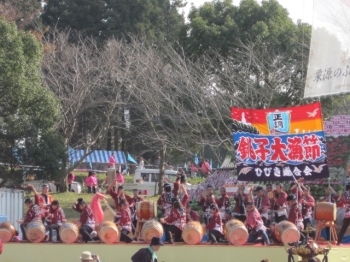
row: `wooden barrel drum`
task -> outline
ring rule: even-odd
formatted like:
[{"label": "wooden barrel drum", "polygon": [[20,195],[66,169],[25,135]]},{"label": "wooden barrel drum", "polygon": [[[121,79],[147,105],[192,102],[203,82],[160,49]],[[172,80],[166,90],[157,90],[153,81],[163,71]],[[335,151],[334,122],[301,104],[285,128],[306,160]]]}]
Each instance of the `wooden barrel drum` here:
[{"label": "wooden barrel drum", "polygon": [[232,219],[225,224],[225,236],[229,243],[233,245],[243,245],[247,242],[249,234],[245,226],[241,221],[236,219]]},{"label": "wooden barrel drum", "polygon": [[300,237],[300,233],[297,228],[296,225],[288,221],[282,221],[276,225],[275,232],[276,238],[284,244],[295,242],[299,241]]},{"label": "wooden barrel drum", "polygon": [[148,220],[152,219],[157,216],[157,206],[155,202],[149,201],[141,201],[136,203],[136,210],[137,216],[139,219],[140,220]]},{"label": "wooden barrel drum", "polygon": [[5,243],[10,242],[13,238],[15,234],[15,230],[16,231],[14,227],[10,222],[7,221],[5,222],[0,223],[0,238],[3,243]]},{"label": "wooden barrel drum", "polygon": [[44,224],[41,222],[43,221],[37,220],[39,221],[34,221],[29,223],[26,228],[26,235],[28,240],[33,243],[39,243],[43,241],[45,237],[46,230]]},{"label": "wooden barrel drum", "polygon": [[59,234],[62,242],[67,243],[75,243],[77,240],[79,233],[79,232],[78,228],[76,224],[67,222],[68,223],[64,223],[59,229]]},{"label": "wooden barrel drum", "polygon": [[149,244],[151,241],[153,237],[157,237],[162,238],[163,234],[163,226],[158,221],[154,220],[149,220],[143,224],[141,232],[141,236],[144,241]]},{"label": "wooden barrel drum", "polygon": [[322,221],[322,220],[329,221],[335,221],[337,218],[337,210],[336,205],[335,203],[325,202],[320,202],[315,204],[315,220]]},{"label": "wooden barrel drum", "polygon": [[185,226],[183,229],[182,233],[182,237],[186,244],[195,245],[201,242],[204,233],[203,230],[202,226],[199,222],[195,221],[189,221]]},{"label": "wooden barrel drum", "polygon": [[114,243],[119,241],[120,235],[119,230],[115,224],[114,222],[107,221],[103,221],[99,226],[98,233],[100,239],[103,243],[110,244]]}]

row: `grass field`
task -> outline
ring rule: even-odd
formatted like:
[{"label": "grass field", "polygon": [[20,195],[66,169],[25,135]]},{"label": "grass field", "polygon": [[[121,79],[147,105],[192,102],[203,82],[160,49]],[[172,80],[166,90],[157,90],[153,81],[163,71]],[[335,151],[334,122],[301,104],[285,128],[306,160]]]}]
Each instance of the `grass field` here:
[{"label": "grass field", "polygon": [[[79,219],[79,213],[78,213],[72,209],[72,204],[75,203],[78,198],[83,198],[89,204],[94,194],[88,194],[86,188],[84,188],[81,194],[71,192],[53,193],[51,194],[55,200],[58,200],[65,214],[68,221],[75,220]],[[82,184],[87,174],[86,172],[73,172],[76,176],[75,181]],[[197,184],[205,180],[202,178],[197,178],[191,179],[189,177],[188,182],[192,184]],[[103,173],[97,175],[100,186],[106,177],[104,173]],[[132,183],[135,176],[131,175],[125,177],[125,183]],[[156,201],[159,196],[154,196],[152,197],[146,197],[147,200]],[[33,194],[29,192],[25,192],[25,197],[33,196]],[[106,188],[102,189],[102,193],[106,193]],[[126,191],[127,194],[132,195],[132,192]],[[104,204],[101,205],[104,207]]]}]

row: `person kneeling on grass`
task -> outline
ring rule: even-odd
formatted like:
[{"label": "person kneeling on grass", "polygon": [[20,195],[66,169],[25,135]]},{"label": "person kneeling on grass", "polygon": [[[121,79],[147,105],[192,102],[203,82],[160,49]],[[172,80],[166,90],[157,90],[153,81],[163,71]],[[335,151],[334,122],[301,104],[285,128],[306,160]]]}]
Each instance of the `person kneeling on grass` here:
[{"label": "person kneeling on grass", "polygon": [[218,241],[223,238],[223,225],[222,221],[218,208],[218,206],[214,204],[211,204],[210,207],[210,211],[212,215],[208,224],[207,226],[206,224],[206,229],[209,230],[208,233],[209,239],[212,245],[213,244],[217,244]]},{"label": "person kneeling on grass", "polygon": [[251,229],[247,243],[255,243],[256,239],[261,235],[264,242],[264,244],[270,244],[268,236],[266,232],[266,228],[259,212],[254,206],[255,205],[251,202],[247,202],[249,203],[246,203],[247,214],[247,218],[245,222],[246,227]]}]

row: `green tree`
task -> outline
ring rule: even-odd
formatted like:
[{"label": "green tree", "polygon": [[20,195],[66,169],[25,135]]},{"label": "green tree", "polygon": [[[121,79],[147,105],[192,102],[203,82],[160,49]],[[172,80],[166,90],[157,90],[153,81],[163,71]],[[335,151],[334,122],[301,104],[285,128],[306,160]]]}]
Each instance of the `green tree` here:
[{"label": "green tree", "polygon": [[[21,163],[26,164],[24,161],[20,161],[21,156],[14,154],[14,149],[22,148],[26,149],[26,143],[31,140],[37,140],[39,134],[46,134],[53,126],[58,117],[57,102],[53,97],[52,94],[41,85],[40,71],[42,58],[42,45],[35,38],[32,34],[22,31],[17,30],[16,25],[0,19],[0,147],[4,149],[0,154],[0,162],[9,164],[12,172],[15,165]],[[22,150],[23,154],[23,160],[25,160],[25,150]]]},{"label": "green tree", "polygon": [[219,78],[215,80],[223,90],[227,91],[230,98],[236,106],[251,107],[260,108],[258,107],[286,106],[300,103],[306,75],[311,27],[300,22],[296,24],[289,18],[287,10],[275,0],[262,1],[260,5],[256,0],[242,0],[239,6],[233,6],[232,0],[209,2],[198,8],[193,8],[189,15],[188,36],[183,41],[187,54],[195,59],[199,59],[205,54],[213,63],[207,74],[214,74]]},{"label": "green tree", "polygon": [[144,37],[152,41],[160,40],[173,41],[177,39],[184,24],[184,17],[178,13],[178,8],[184,5],[181,0],[172,1],[166,0],[96,0],[49,0],[44,8],[44,11],[41,17],[44,23],[52,27],[76,29],[85,36],[92,36],[104,39],[114,36],[118,38],[125,38],[130,39],[129,35],[136,35]]}]

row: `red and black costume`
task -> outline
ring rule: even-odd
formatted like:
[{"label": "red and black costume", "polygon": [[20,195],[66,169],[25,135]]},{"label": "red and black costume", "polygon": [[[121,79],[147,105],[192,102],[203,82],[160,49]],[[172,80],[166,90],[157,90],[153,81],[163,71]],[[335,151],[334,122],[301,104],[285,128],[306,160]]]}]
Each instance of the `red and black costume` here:
[{"label": "red and black costume", "polygon": [[22,232],[23,240],[27,240],[26,233],[25,233],[27,225],[31,222],[33,221],[37,221],[37,220],[41,221],[41,210],[39,206],[35,204],[32,204],[27,211],[24,219],[20,226],[21,232]]},{"label": "red and black costume", "polygon": [[223,195],[217,200],[217,204],[219,208],[222,220],[224,221],[225,219],[226,210],[230,208],[230,202],[227,194],[224,195]]},{"label": "red and black costume", "polygon": [[81,224],[79,231],[79,232],[82,236],[83,241],[86,243],[93,240],[90,235],[90,234],[95,228],[95,223],[93,214],[91,208],[86,205],[85,208],[81,209],[80,209],[78,205],[73,205],[73,209],[78,212],[80,213],[80,220],[79,220]]},{"label": "red and black costume", "polygon": [[210,205],[212,205],[213,204],[217,206],[217,200],[212,198],[210,193],[210,195],[207,195],[205,198],[201,196],[200,200],[199,201],[199,205],[202,206],[203,214],[203,216],[205,224],[208,224],[210,219],[212,215],[210,212]]},{"label": "red and black costume", "polygon": [[39,206],[41,210],[41,216],[43,224],[45,222],[45,218],[49,212],[50,208],[50,206],[53,200],[54,200],[52,196],[48,194],[44,194],[43,193],[39,194],[35,194],[34,200],[35,202],[35,204]]},{"label": "red and black costume", "polygon": [[198,221],[199,223],[200,219],[198,212],[197,212],[193,210],[190,211],[190,212],[186,214],[186,223],[190,221]]},{"label": "red and black costume", "polygon": [[49,217],[49,222],[47,219],[49,232],[50,233],[49,238],[51,242],[52,238],[52,231],[55,230],[56,230],[57,234],[57,241],[60,241],[60,237],[58,233],[59,231],[59,229],[63,222],[66,222],[66,219],[63,211],[62,208],[58,207],[55,209],[54,210],[51,206],[49,212],[49,214],[48,219]]},{"label": "red and black costume", "polygon": [[172,199],[174,198],[174,194],[171,192],[164,192],[159,198],[157,201],[157,205],[161,207],[164,218],[165,217],[169,215],[172,207]]},{"label": "red and black costume", "polygon": [[341,197],[340,196],[339,202],[344,205],[345,209],[345,213],[342,226],[340,231],[338,234],[338,244],[342,243],[342,240],[348,227],[350,226],[350,185],[349,183],[346,187],[346,190]]},{"label": "red and black costume", "polygon": [[287,205],[286,204],[287,196],[286,192],[282,191],[280,193],[276,193],[277,195],[277,196],[274,201],[274,205],[273,209],[275,210],[275,222],[278,223],[282,221],[287,220],[287,213],[286,209]]},{"label": "red and black costume", "polygon": [[239,220],[243,222],[246,220],[246,210],[245,205],[248,201],[248,197],[244,195],[239,194],[235,194],[234,197],[235,202],[235,206],[233,211],[234,213],[234,217]]},{"label": "red and black costume", "polygon": [[129,206],[128,203],[123,203],[120,208],[120,218],[118,222],[120,224],[121,228],[121,236],[120,240],[124,242],[128,243],[132,242],[132,240],[128,235],[132,230],[132,222],[131,211]]},{"label": "red and black costume", "polygon": [[206,225],[206,229],[209,230],[208,235],[211,242],[212,243],[217,243],[218,240],[223,237],[223,225],[221,217],[219,211],[218,211],[214,213],[210,219],[209,223]]},{"label": "red and black costume", "polygon": [[264,225],[266,225],[269,218],[269,209],[266,210],[267,207],[270,207],[270,200],[266,194],[264,194],[264,195],[260,197],[256,197],[254,201],[254,205],[260,214],[263,221],[264,221]]},{"label": "red and black costume", "polygon": [[[120,218],[120,212],[122,205],[123,202],[122,197],[119,196],[119,193],[116,192],[112,189],[114,188],[109,188],[108,193],[113,199],[115,203],[115,207],[117,215],[116,216],[114,222],[118,222]],[[133,198],[126,194],[124,194],[126,200],[130,205],[133,201]]]},{"label": "red and black costume", "polygon": [[[169,215],[166,217],[164,219],[165,224],[163,224],[166,237],[167,240],[173,242],[180,241],[181,239],[181,234],[183,229],[186,224],[186,211],[183,205],[184,202],[188,201],[188,195],[185,195],[183,200],[182,202],[182,207],[180,208],[172,207]],[[172,234],[173,236],[174,234],[174,240],[173,238]]]},{"label": "red and black costume", "polygon": [[247,212],[247,218],[245,222],[245,224],[249,230],[250,232],[249,237],[247,242],[250,243],[255,243],[255,242],[259,235],[261,235],[263,239],[265,244],[270,244],[269,240],[263,220],[258,210],[254,207],[250,212]]},{"label": "red and black costume", "polygon": [[299,207],[298,207],[297,203],[291,204],[288,216],[288,221],[294,224],[299,228],[303,228],[303,224],[302,223],[303,219],[302,217],[302,213]]},{"label": "red and black costume", "polygon": [[137,216],[136,207],[137,203],[143,201],[143,198],[139,196],[133,196],[132,198],[132,202],[130,203],[129,201],[130,209],[131,213],[132,223],[134,227],[132,229],[133,234],[137,225],[138,218]]}]

